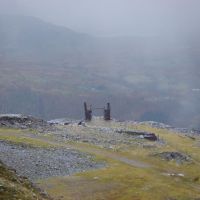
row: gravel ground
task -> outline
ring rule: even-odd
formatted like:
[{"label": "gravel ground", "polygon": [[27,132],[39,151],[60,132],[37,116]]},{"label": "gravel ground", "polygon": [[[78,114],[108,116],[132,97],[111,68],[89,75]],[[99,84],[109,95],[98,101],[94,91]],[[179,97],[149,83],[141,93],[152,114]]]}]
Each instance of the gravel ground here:
[{"label": "gravel ground", "polygon": [[[123,129],[122,130],[123,126],[115,128],[99,126],[92,126],[87,124],[84,126],[79,126],[75,124],[70,125],[66,126],[62,126],[56,127],[60,130],[54,132],[53,134],[54,138],[58,141],[75,141],[92,144],[108,149],[118,148],[124,145],[142,146],[149,142],[149,140],[144,139],[144,136],[143,136],[145,132],[141,132],[141,134],[139,134],[139,131],[131,129],[131,130],[127,129]],[[158,140],[152,142],[152,145],[158,145],[164,142]],[[138,134],[131,134],[127,132],[137,132]],[[147,131],[146,134],[150,134]]]},{"label": "gravel ground", "polygon": [[55,176],[64,176],[83,171],[104,167],[106,165],[103,163],[97,163],[92,160],[93,156],[70,149],[50,149],[34,148],[26,146],[16,145],[6,142],[0,141],[0,159],[7,165],[12,168],[16,170],[19,175],[24,176],[28,178],[32,181],[36,181],[36,180],[50,177]]}]

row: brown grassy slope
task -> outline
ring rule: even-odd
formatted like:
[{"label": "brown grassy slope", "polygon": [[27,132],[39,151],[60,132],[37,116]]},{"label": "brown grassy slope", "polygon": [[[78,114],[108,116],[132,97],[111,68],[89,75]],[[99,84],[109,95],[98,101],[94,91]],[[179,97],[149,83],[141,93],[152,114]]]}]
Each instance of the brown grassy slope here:
[{"label": "brown grassy slope", "polygon": [[23,200],[45,200],[50,199],[44,195],[40,194],[38,190],[25,178],[24,178],[17,176],[15,172],[9,169],[0,161],[0,199],[3,200],[14,200],[18,199]]}]

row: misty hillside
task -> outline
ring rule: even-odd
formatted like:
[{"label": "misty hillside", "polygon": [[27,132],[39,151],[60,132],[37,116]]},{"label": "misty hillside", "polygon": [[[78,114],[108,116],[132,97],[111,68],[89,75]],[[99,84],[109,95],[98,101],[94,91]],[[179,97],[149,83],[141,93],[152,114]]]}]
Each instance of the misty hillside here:
[{"label": "misty hillside", "polygon": [[31,114],[49,119],[68,116],[72,118],[82,118],[82,102],[86,100],[91,103],[100,106],[104,105],[106,101],[111,101],[113,116],[121,119],[148,120],[152,120],[159,121],[178,126],[195,128],[199,128],[200,112],[199,99],[200,101],[200,80],[199,82],[200,71],[199,67],[200,63],[200,52],[199,35],[188,34],[178,38],[168,37],[95,37],[89,35],[78,33],[66,28],[47,23],[32,17],[0,15],[0,22],[0,113],[20,113]]},{"label": "misty hillside", "polygon": [[17,59],[26,57],[38,60],[50,60],[50,56],[54,56],[54,58],[62,58],[62,59],[66,56],[72,56],[79,51],[80,47],[86,45],[88,40],[88,36],[86,35],[77,33],[69,29],[61,27],[56,26],[42,21],[36,18],[20,16],[16,15],[12,16],[4,15],[0,15],[0,49],[3,56],[9,57],[13,56],[13,58]]}]

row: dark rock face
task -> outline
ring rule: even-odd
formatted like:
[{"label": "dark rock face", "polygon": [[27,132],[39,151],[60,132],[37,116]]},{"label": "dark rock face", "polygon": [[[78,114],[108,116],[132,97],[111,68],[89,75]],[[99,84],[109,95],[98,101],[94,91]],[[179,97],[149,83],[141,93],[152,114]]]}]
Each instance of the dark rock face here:
[{"label": "dark rock face", "polygon": [[142,138],[152,141],[157,141],[158,139],[158,137],[153,133],[146,132],[134,130],[132,131],[123,130],[117,131],[119,133],[123,133],[134,136],[140,136],[140,138]]},{"label": "dark rock face", "polygon": [[0,126],[3,126],[11,128],[31,128],[36,129],[40,127],[47,127],[50,125],[47,122],[41,119],[38,119],[31,116],[27,116],[19,114],[7,114],[3,115],[0,115]]},{"label": "dark rock face", "polygon": [[163,152],[155,155],[158,156],[163,159],[169,161],[174,160],[178,163],[191,162],[192,160],[190,156],[183,154],[179,152]]},{"label": "dark rock face", "polygon": [[143,135],[144,139],[146,139],[152,141],[157,141],[158,140],[157,136],[153,133],[148,133]]}]

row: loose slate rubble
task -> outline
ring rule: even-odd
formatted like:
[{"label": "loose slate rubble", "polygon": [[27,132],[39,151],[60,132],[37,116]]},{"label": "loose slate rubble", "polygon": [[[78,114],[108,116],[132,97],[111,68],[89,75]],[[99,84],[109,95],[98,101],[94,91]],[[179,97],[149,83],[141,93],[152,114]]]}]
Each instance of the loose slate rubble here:
[{"label": "loose slate rubble", "polygon": [[44,120],[35,118],[36,117],[21,115],[23,114],[3,114],[5,115],[0,115],[0,126],[11,128],[18,128],[25,129],[30,128],[35,129],[42,128],[46,128],[46,129],[50,127],[50,124],[45,121]]},{"label": "loose slate rubble", "polygon": [[72,125],[72,124],[76,125],[80,125],[81,122],[84,123],[82,120],[77,120],[62,118],[58,119],[55,119],[48,121],[49,124],[54,125]]},{"label": "loose slate rubble", "polygon": [[158,156],[164,160],[168,161],[172,161],[173,160],[180,164],[187,162],[191,162],[192,160],[190,156],[183,154],[179,152],[163,152],[161,153],[155,154],[155,156]]},{"label": "loose slate rubble", "polygon": [[200,135],[200,131],[199,129],[195,129],[181,128],[174,127],[163,123],[152,121],[146,121],[142,122],[137,122],[138,124],[143,125],[149,125],[154,128],[164,129],[168,130],[172,132],[186,134],[184,135],[191,136]]},{"label": "loose slate rubble", "polygon": [[32,181],[37,181],[35,180],[56,176],[63,176],[70,175],[75,173],[93,169],[104,167],[105,163],[101,162],[101,163],[93,161],[93,157],[91,155],[77,151],[76,150],[63,148],[59,149],[52,149],[34,148],[24,145],[16,145],[11,143],[0,141],[0,160],[8,166],[15,169],[19,175],[27,177]]}]

